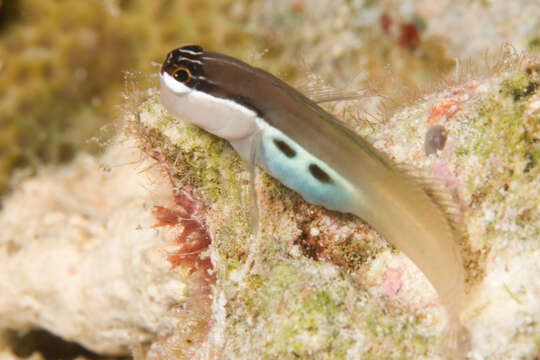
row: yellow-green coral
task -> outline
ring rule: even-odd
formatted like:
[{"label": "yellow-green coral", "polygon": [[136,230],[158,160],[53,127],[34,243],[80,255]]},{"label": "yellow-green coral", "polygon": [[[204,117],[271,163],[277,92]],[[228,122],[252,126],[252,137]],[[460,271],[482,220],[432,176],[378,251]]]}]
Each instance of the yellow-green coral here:
[{"label": "yellow-green coral", "polygon": [[[58,162],[71,159],[77,149],[97,151],[96,143],[89,144],[88,140],[95,137],[104,138],[99,128],[116,117],[124,88],[124,72],[141,73],[145,77],[157,71],[150,62],[159,62],[170,49],[186,43],[200,43],[211,48],[226,47],[231,54],[245,54],[253,49],[241,21],[245,14],[245,3],[228,0],[202,2],[197,0],[181,1],[108,0],[70,1],[13,0],[0,8],[0,104],[0,123],[9,128],[10,136],[1,139],[0,145],[3,155],[0,161],[0,192],[5,190],[12,170],[15,166],[34,165],[43,162]],[[235,17],[223,17],[226,12],[236,13]]]}]

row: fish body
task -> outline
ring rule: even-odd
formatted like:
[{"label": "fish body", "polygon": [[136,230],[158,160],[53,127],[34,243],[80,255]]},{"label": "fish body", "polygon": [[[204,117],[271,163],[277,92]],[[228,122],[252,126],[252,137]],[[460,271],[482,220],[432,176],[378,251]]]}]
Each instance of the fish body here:
[{"label": "fish body", "polygon": [[361,137],[315,103],[273,75],[225,55],[204,50],[197,46],[187,46],[172,51],[164,62],[161,72],[161,98],[164,105],[172,114],[188,120],[229,141],[243,159],[248,161],[255,145],[256,163],[288,187],[298,192],[306,201],[337,211],[353,214],[363,219],[395,246],[406,254],[423,272],[437,291],[453,318],[457,318],[457,312],[464,290],[464,270],[452,226],[440,208],[412,178],[396,168],[392,161]]}]

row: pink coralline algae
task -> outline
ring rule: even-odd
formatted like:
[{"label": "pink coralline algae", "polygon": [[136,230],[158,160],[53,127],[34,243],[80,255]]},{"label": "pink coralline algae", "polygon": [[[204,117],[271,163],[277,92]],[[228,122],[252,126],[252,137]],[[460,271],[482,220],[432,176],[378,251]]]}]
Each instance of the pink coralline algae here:
[{"label": "pink coralline algae", "polygon": [[445,185],[447,189],[452,190],[458,189],[460,185],[459,179],[457,177],[444,161],[438,160],[432,164],[432,168],[433,172],[438,180]]},{"label": "pink coralline algae", "polygon": [[433,106],[427,121],[428,124],[434,124],[442,120],[448,120],[458,113],[460,109],[459,104],[461,103],[455,99],[447,99]]},{"label": "pink coralline algae", "polygon": [[[174,189],[173,193],[174,203],[170,208],[157,205],[153,207],[152,212],[158,222],[153,227],[163,227],[169,229],[172,236],[174,245],[178,246],[175,251],[167,254],[167,260],[173,268],[183,268],[189,272],[189,296],[182,305],[183,313],[187,317],[186,324],[183,328],[187,337],[185,341],[190,345],[183,348],[182,353],[193,360],[197,355],[196,349],[201,347],[208,341],[208,335],[215,323],[211,318],[212,289],[216,282],[216,277],[210,257],[202,254],[210,246],[211,238],[207,230],[196,202],[185,190]],[[171,339],[179,340],[172,335]],[[189,317],[196,313],[195,318]]]},{"label": "pink coralline algae", "polygon": [[384,282],[383,280],[382,287],[385,293],[390,296],[394,296],[398,293],[402,286],[402,282],[403,270],[396,268],[388,268],[385,273]]},{"label": "pink coralline algae", "polygon": [[179,189],[174,185],[173,172],[163,155],[161,149],[153,149],[147,153],[150,157],[157,161],[167,175],[173,187],[174,208],[169,208],[158,205],[154,206],[152,212],[158,222],[153,227],[172,227],[175,231],[174,244],[179,246],[178,250],[173,253],[167,255],[167,259],[173,268],[180,266],[189,268],[191,275],[199,269],[202,276],[202,280],[207,284],[211,284],[215,282],[215,276],[212,272],[213,266],[209,257],[201,257],[201,253],[207,249],[212,241],[203,221],[200,220],[202,216],[199,211],[199,206],[186,189]]},{"label": "pink coralline algae", "polygon": [[167,258],[173,268],[179,266],[190,267],[190,274],[198,270],[205,270],[212,269],[212,265],[209,257],[201,258],[201,252],[207,249],[211,242],[210,236],[206,230],[204,224],[196,217],[198,208],[194,200],[184,191],[176,191],[174,198],[176,206],[172,209],[157,205],[153,209],[153,213],[158,222],[153,227],[160,227],[167,226],[177,228],[175,243],[179,247],[174,253],[169,254]]},{"label": "pink coralline algae", "polygon": [[432,106],[427,122],[430,125],[434,124],[440,121],[447,121],[454,117],[462,108],[462,105],[473,97],[474,90],[478,87],[478,82],[473,82],[465,86],[454,90],[451,97],[444,99]]}]

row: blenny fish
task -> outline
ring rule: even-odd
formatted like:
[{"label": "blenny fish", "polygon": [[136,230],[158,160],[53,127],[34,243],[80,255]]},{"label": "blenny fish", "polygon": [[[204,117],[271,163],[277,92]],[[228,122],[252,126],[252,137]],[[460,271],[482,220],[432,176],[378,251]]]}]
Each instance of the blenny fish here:
[{"label": "blenny fish", "polygon": [[306,201],[340,212],[354,214],[368,223],[386,239],[410,258],[426,276],[438,293],[449,314],[451,326],[459,327],[458,312],[464,292],[464,269],[458,246],[458,235],[444,211],[422,185],[343,123],[301,93],[268,72],[251,66],[237,59],[218,53],[204,50],[201,46],[189,45],[171,51],[162,65],[160,75],[162,105],[172,114],[191,122],[211,133],[228,141],[245,161],[253,160],[269,174],[300,194]]}]

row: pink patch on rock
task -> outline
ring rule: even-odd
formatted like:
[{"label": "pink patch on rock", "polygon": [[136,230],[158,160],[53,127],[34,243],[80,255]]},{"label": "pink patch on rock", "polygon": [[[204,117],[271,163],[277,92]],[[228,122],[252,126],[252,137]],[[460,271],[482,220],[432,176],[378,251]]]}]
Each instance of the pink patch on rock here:
[{"label": "pink patch on rock", "polygon": [[[186,191],[175,191],[174,196],[176,208],[171,209],[160,206],[154,206],[153,213],[158,222],[153,227],[161,227],[165,226],[177,228],[178,232],[174,242],[178,245],[178,250],[171,254],[169,254],[167,258],[172,267],[183,266],[190,268],[190,273],[201,270],[205,273],[213,267],[209,258],[201,258],[200,253],[207,249],[211,242],[211,239],[207,231],[204,223],[197,218],[198,206],[191,196]],[[214,280],[209,278],[208,281],[210,283]]]},{"label": "pink patch on rock", "polygon": [[382,286],[383,290],[386,294],[390,296],[394,296],[398,293],[401,288],[403,284],[402,280],[403,272],[401,269],[395,268],[388,268],[385,273],[384,282],[383,280]]},{"label": "pink patch on rock", "polygon": [[190,275],[189,288],[189,295],[181,307],[175,306],[179,312],[187,316],[189,325],[188,330],[178,329],[173,333],[169,339],[179,338],[188,340],[194,346],[188,347],[182,353],[187,358],[197,358],[197,349],[201,348],[208,339],[208,335],[214,323],[212,319],[212,289],[216,282],[216,277],[210,257],[201,255],[209,246],[212,241],[205,222],[205,212],[200,207],[198,203],[191,195],[189,189],[180,189],[175,186],[175,170],[169,166],[161,150],[158,148],[150,150],[148,155],[158,162],[167,176],[173,188],[171,200],[166,207],[157,205],[153,207],[152,212],[156,220],[154,227],[165,227],[171,240],[177,247],[175,251],[167,254],[167,260],[173,269],[179,267],[188,270]]},{"label": "pink patch on rock", "polygon": [[459,105],[460,101],[453,99],[447,99],[442,102],[437,104],[432,107],[429,118],[428,117],[427,123],[431,125],[436,123],[440,120],[444,118],[446,121],[452,118],[460,109]]},{"label": "pink patch on rock", "polygon": [[433,172],[438,180],[443,184],[450,190],[454,190],[459,188],[460,184],[459,180],[453,172],[447,165],[444,161],[438,160],[432,164],[432,168]]},{"label": "pink patch on rock", "polygon": [[204,275],[203,277],[208,284],[215,282],[215,276],[209,273],[213,268],[210,258],[201,258],[200,253],[207,249],[211,242],[211,238],[206,229],[205,223],[200,220],[200,216],[198,204],[186,190],[175,188],[174,171],[167,162],[161,148],[153,148],[148,151],[148,155],[159,163],[164,171],[167,175],[173,187],[174,206],[170,208],[157,205],[153,207],[152,213],[158,221],[153,227],[169,227],[177,230],[177,235],[173,241],[179,246],[176,252],[168,255],[167,259],[173,268],[181,265],[190,269],[190,275],[199,270]]}]

